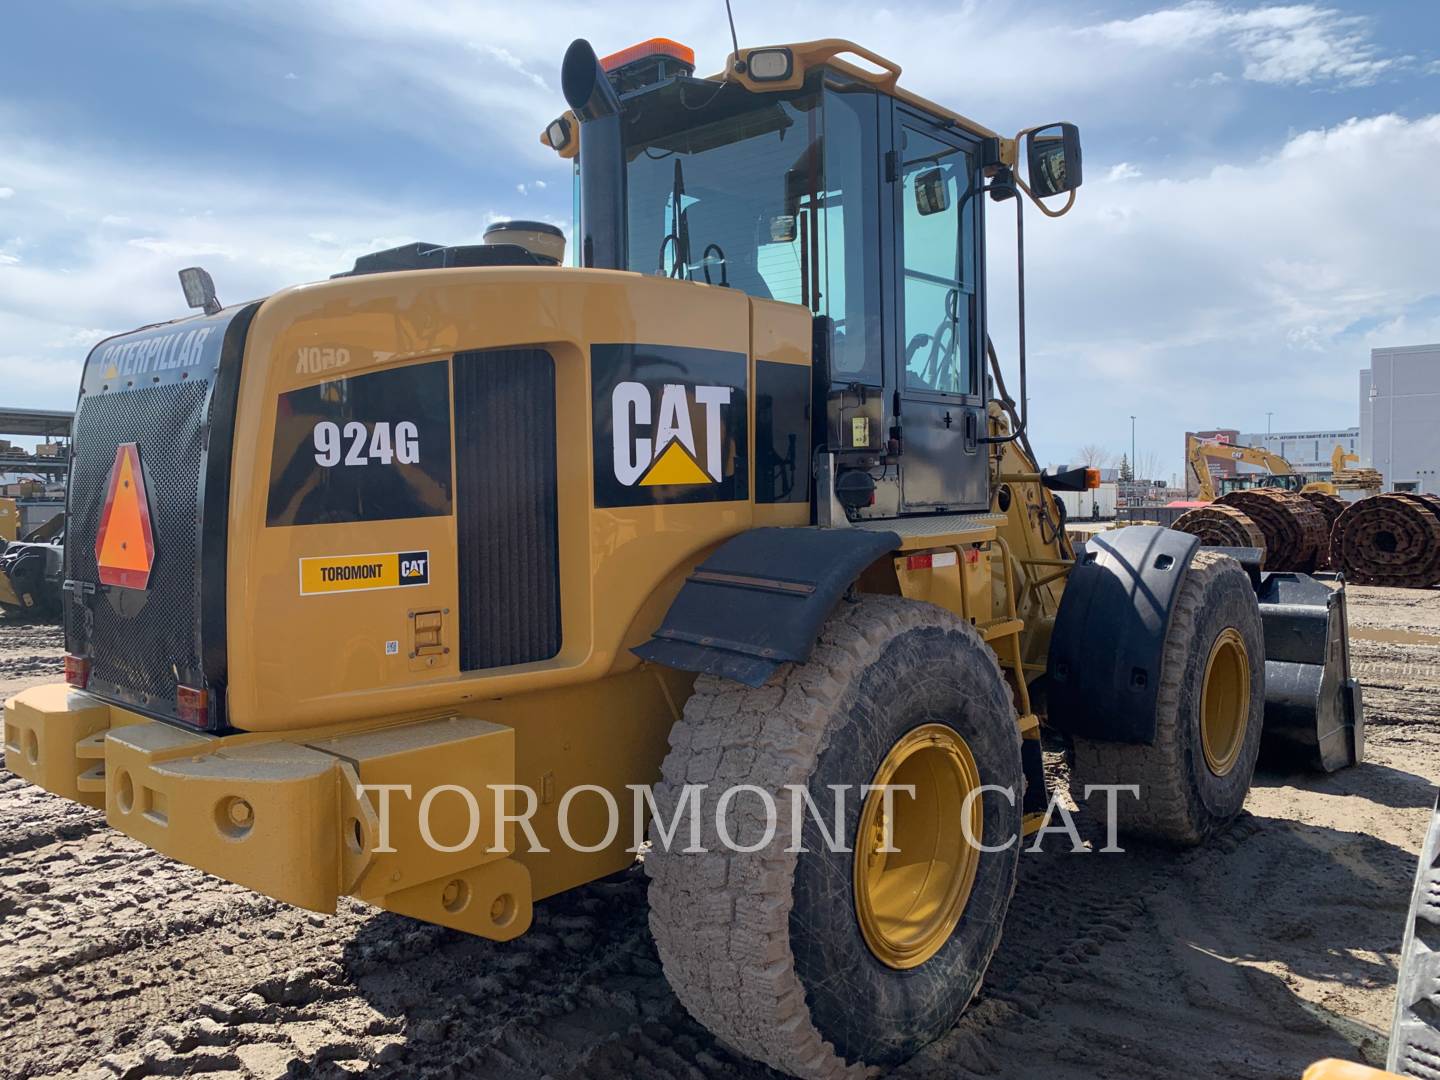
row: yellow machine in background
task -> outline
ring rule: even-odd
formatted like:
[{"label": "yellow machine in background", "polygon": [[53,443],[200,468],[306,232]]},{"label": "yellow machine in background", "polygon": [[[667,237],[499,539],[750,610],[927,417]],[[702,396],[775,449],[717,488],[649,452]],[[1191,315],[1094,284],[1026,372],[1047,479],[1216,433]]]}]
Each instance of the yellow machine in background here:
[{"label": "yellow machine in background", "polygon": [[[60,513],[23,536],[23,540],[17,539],[13,532],[7,535],[0,550],[0,609],[9,614],[52,619],[60,614],[63,547],[64,514]],[[0,525],[9,520],[11,529],[18,531],[20,512],[15,499],[0,499]]]},{"label": "yellow machine in background", "polygon": [[1212,501],[1217,497],[1213,476],[1207,462],[1228,460],[1259,466],[1268,470],[1268,475],[1246,475],[1236,478],[1224,478],[1222,484],[1227,490],[1255,486],[1274,486],[1296,491],[1321,491],[1333,495],[1333,488],[1323,482],[1313,482],[1297,474],[1286,459],[1262,448],[1206,441],[1192,436],[1187,436],[1187,464],[1197,484],[1199,500]]},{"label": "yellow machine in background", "polygon": [[1342,491],[1379,492],[1383,486],[1380,474],[1372,469],[1347,469],[1348,462],[1358,462],[1358,455],[1347,453],[1338,443],[1331,455],[1331,477],[1325,480],[1313,480],[1303,474],[1298,474],[1286,459],[1262,448],[1207,441],[1188,435],[1186,449],[1187,465],[1196,482],[1199,500],[1212,501],[1217,497],[1214,477],[1208,466],[1209,461],[1234,461],[1262,467],[1268,470],[1267,475],[1253,474],[1222,478],[1222,493],[1260,486],[1270,486],[1298,492],[1318,492],[1335,496]]},{"label": "yellow machine in background", "polygon": [[[1020,834],[1037,831],[1051,804],[1039,738],[1042,723],[1071,740],[1075,784],[1141,784],[1142,795],[1112,808],[1126,833],[1180,846],[1201,842],[1241,812],[1263,736],[1297,762],[1337,769],[1360,758],[1363,720],[1344,662],[1343,595],[1297,574],[1260,596],[1240,564],[1175,531],[1141,526],[1103,534],[1077,560],[1054,492],[1096,485],[1093,469],[1043,475],[1029,446],[1025,355],[1013,400],[986,330],[985,207],[1073,200],[1083,178],[1078,129],[1063,122],[1006,137],[899,86],[900,66],[851,42],[830,40],[739,50],[716,77],[695,78],[690,51],[662,38],[600,62],[584,40],[570,46],[560,76],[569,110],[546,128],[545,143],[578,163],[577,267],[558,266],[563,236],[543,222],[506,223],[477,246],[412,245],[362,257],[351,272],[226,309],[202,269],[181,271],[188,302],[205,313],[106,340],[88,356],[74,428],[64,562],[67,684],[26,690],[6,704],[6,766],[33,783],[106,811],[107,822],[161,852],[286,901],[329,912],[343,895],[498,941],[525,933],[536,901],[629,866],[650,818],[650,919],[668,978],[689,1010],[732,1048],[801,1077],[837,1076],[903,1060],[952,1025],[984,977],[1016,880]],[[756,796],[833,805],[835,787],[854,789],[834,828],[843,844],[792,835],[788,806],[768,835]],[[1266,695],[1265,621],[1280,611],[1312,632],[1287,652],[1283,701]],[[665,837],[693,807],[694,841]],[[897,785],[917,796],[890,806],[883,791]]]},{"label": "yellow machine in background", "polygon": [[1331,456],[1332,475],[1331,480],[1337,494],[1342,491],[1357,492],[1361,494],[1349,496],[1355,498],[1381,493],[1384,486],[1383,476],[1379,471],[1372,468],[1349,468],[1350,464],[1359,462],[1359,455],[1344,452],[1343,446],[1337,444]]}]

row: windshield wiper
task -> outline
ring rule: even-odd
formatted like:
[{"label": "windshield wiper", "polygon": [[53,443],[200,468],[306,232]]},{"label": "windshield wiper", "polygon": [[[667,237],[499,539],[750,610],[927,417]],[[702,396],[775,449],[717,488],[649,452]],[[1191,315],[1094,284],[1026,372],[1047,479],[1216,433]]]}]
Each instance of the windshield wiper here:
[{"label": "windshield wiper", "polygon": [[690,262],[690,247],[688,222],[682,207],[684,192],[683,170],[680,158],[677,154],[674,164],[674,178],[672,190],[672,227],[669,239],[674,239],[674,261],[671,268],[670,277],[679,278],[686,276]]}]

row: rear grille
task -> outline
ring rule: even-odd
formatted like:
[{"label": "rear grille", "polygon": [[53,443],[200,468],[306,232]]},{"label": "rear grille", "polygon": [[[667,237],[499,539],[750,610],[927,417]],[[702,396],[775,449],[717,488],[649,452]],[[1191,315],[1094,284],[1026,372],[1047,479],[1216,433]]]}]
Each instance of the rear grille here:
[{"label": "rear grille", "polygon": [[154,532],[155,560],[147,590],[104,589],[86,598],[73,591],[66,595],[66,650],[92,656],[91,688],[105,696],[142,707],[148,713],[174,717],[177,682],[202,686],[199,622],[199,579],[200,481],[203,461],[205,409],[209,384],[201,380],[84,397],[74,422],[74,454],[69,487],[65,550],[67,579],[98,585],[95,543],[117,445],[137,442]]},{"label": "rear grille", "polygon": [[459,614],[461,670],[476,670],[543,660],[557,655],[561,642],[556,457],[555,370],[553,358],[544,350],[499,350],[456,354],[454,364],[457,483],[456,500],[460,610]]}]

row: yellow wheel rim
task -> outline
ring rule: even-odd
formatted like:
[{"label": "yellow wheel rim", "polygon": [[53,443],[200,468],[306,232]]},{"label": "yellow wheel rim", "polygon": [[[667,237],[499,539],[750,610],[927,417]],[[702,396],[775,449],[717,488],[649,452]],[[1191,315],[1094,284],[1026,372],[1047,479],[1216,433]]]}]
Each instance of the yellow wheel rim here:
[{"label": "yellow wheel rim", "polygon": [[[974,882],[981,852],[967,837],[963,816],[967,797],[981,786],[975,759],[964,739],[945,724],[927,724],[910,731],[893,745],[870,783],[915,789],[913,798],[902,789],[890,792],[889,819],[883,791],[871,791],[862,806],[854,849],[853,884],[857,917],[864,940],[877,959],[893,969],[909,969],[923,964],[947,942],[965,910]],[[978,795],[970,800],[968,838],[980,843],[983,833],[983,801]]]},{"label": "yellow wheel rim", "polygon": [[1235,628],[1226,628],[1216,639],[1206,663],[1200,710],[1201,742],[1206,765],[1215,776],[1224,776],[1231,771],[1239,758],[1248,725],[1251,692],[1249,657],[1243,638]]}]

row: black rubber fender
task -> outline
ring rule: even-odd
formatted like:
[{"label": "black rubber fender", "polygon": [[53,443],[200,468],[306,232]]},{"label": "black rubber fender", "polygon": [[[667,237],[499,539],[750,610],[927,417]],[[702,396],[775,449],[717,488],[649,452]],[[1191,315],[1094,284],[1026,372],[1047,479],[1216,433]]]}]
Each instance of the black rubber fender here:
[{"label": "black rubber fender", "polygon": [[640,657],[675,669],[723,676],[751,686],[762,686],[782,663],[808,661],[825,619],[860,573],[874,561],[899,547],[901,538],[893,532],[849,528],[767,527],[744,531],[724,543],[690,574],[651,640],[631,650]]},{"label": "black rubber fender", "polygon": [[1199,543],[1198,537],[1157,526],[1132,526],[1098,534],[1086,543],[1068,577],[1052,635],[1047,667],[1048,726],[1086,739],[1150,745],[1155,740],[1156,706],[1166,633],[1179,590]]}]

